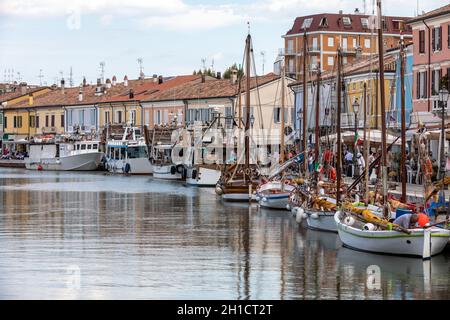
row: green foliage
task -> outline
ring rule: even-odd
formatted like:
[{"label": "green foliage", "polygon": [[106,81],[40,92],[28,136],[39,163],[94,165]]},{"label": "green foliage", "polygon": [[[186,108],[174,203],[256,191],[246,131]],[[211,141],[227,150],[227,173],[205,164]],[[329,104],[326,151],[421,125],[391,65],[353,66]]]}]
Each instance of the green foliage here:
[{"label": "green foliage", "polygon": [[238,67],[236,63],[235,62],[232,66],[227,68],[223,74],[223,78],[226,79],[230,79],[232,74],[232,70],[234,69],[238,70],[238,78],[240,78],[243,74],[243,69]]}]

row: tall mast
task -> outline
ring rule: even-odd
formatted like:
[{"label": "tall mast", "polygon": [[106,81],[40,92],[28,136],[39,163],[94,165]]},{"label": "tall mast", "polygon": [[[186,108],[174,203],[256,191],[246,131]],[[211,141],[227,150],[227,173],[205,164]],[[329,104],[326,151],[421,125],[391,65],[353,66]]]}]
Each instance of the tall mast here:
[{"label": "tall mast", "polygon": [[280,136],[281,140],[280,145],[281,145],[280,150],[280,162],[284,164],[285,158],[285,138],[284,134],[285,128],[285,69],[284,62],[282,62],[281,77],[281,106],[280,110],[281,114],[281,127],[280,125],[281,131]]},{"label": "tall mast", "polygon": [[303,126],[303,144],[304,160],[303,165],[304,163],[304,171],[306,175],[307,169],[307,156],[306,152],[307,148],[307,85],[306,81],[307,79],[306,74],[307,64],[306,66],[307,48],[307,39],[306,28],[305,28],[303,40],[303,122],[302,120]]},{"label": "tall mast", "polygon": [[342,177],[341,170],[341,155],[342,157],[341,148],[341,106],[342,96],[341,98],[342,90],[341,67],[341,49],[339,45],[338,51],[337,64],[338,64],[337,73],[337,132],[337,145],[336,158],[337,162],[336,165],[337,181],[336,202],[339,207],[341,200],[341,175]]},{"label": "tall mast", "polygon": [[318,70],[316,84],[316,95],[315,126],[315,162],[318,163],[320,149],[319,151],[320,138],[319,133],[320,124],[319,126],[320,108],[320,94],[321,76],[320,65],[318,65]]},{"label": "tall mast", "polygon": [[250,181],[250,176],[247,174],[249,170],[250,158],[249,150],[250,146],[249,136],[250,132],[249,133],[250,127],[250,62],[251,40],[251,36],[249,33],[246,40],[246,90],[245,99],[246,111],[245,134],[245,170],[247,177],[248,184]]},{"label": "tall mast", "polygon": [[381,168],[382,178],[383,188],[382,186],[383,194],[383,198],[384,216],[387,217],[387,209],[386,205],[387,199],[387,155],[386,132],[386,116],[385,93],[384,70],[384,55],[383,38],[383,34],[382,11],[381,0],[377,0],[378,16],[378,40],[379,62],[380,86],[380,92],[381,114],[382,129],[381,146],[382,150]]},{"label": "tall mast", "polygon": [[406,125],[405,102],[405,56],[404,37],[402,31],[401,35],[400,58],[401,82],[401,137],[402,141],[401,150],[401,170],[402,192],[401,201],[406,204]]},{"label": "tall mast", "polygon": [[364,155],[366,167],[365,174],[365,186],[364,188],[365,192],[365,196],[364,198],[365,200],[367,204],[369,200],[368,198],[369,192],[368,188],[369,176],[369,155],[370,143],[368,138],[367,140],[367,134],[366,136],[367,128],[367,84],[365,81],[364,85],[363,90],[363,95],[364,103],[363,101],[364,117],[364,138],[363,136],[364,142]]}]

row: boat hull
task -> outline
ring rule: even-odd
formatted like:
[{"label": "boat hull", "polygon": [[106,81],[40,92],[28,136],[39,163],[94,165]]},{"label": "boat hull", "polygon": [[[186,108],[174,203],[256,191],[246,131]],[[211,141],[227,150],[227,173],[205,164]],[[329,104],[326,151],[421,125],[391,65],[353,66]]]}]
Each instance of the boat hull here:
[{"label": "boat hull", "polygon": [[15,168],[24,168],[26,167],[25,162],[25,160],[0,160],[0,167]]},{"label": "boat hull", "polygon": [[289,201],[289,197],[291,193],[295,188],[295,187],[289,184],[284,184],[278,181],[270,182],[261,185],[257,190],[257,197],[260,206],[265,208],[276,209],[287,210],[287,206]]},{"label": "boat hull", "polygon": [[127,162],[120,160],[112,160],[112,159],[107,162],[107,167],[109,172],[116,174],[124,174],[124,167],[126,163],[130,164],[130,170],[128,174],[135,175],[150,175],[152,172],[152,167],[149,160],[146,158],[136,158],[132,159],[128,159]]},{"label": "boat hull", "polygon": [[175,173],[172,173],[172,167],[175,167],[175,165],[171,165],[161,166],[153,165],[153,177],[157,179],[172,180],[182,180],[182,174],[178,172],[175,169]]},{"label": "boat hull", "polygon": [[[201,167],[196,168],[188,168],[187,171],[186,183],[191,186],[208,187],[215,187],[221,175],[221,171],[212,169]],[[194,174],[194,170],[196,170],[196,174]]]},{"label": "boat hull", "polygon": [[[395,231],[369,231],[361,230],[345,224],[340,221],[339,213],[336,213],[335,218],[339,236],[344,245],[349,248],[362,251],[383,254],[417,257],[423,257],[424,247],[424,229],[415,229],[411,230],[411,234],[407,234]],[[442,252],[447,244],[450,237],[450,230],[435,228],[430,229],[431,244],[430,255],[433,256]]]},{"label": "boat hull", "polygon": [[287,210],[287,206],[290,193],[285,193],[281,194],[273,195],[260,196],[259,205],[262,207],[266,208],[283,210]]},{"label": "boat hull", "polygon": [[26,169],[33,170],[56,171],[93,171],[97,169],[101,162],[103,156],[103,152],[90,152],[92,153],[87,153],[70,156],[59,158],[47,158],[35,159],[27,158],[25,161],[25,165]]},{"label": "boat hull", "polygon": [[325,212],[308,209],[304,209],[308,217],[306,218],[308,228],[316,230],[331,232],[337,233],[338,232],[335,220],[334,218],[335,212]]}]

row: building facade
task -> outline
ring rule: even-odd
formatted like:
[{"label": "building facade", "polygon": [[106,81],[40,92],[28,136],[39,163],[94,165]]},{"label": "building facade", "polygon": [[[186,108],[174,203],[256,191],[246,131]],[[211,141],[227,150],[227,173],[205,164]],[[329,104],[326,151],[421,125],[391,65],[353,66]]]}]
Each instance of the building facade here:
[{"label": "building facade", "polygon": [[[344,54],[343,64],[351,64],[359,57],[369,56],[378,52],[377,37],[374,28],[376,19],[368,15],[362,15],[357,11],[353,14],[318,14],[296,18],[293,27],[284,36],[284,53],[286,60],[286,71],[289,76],[299,79],[303,72],[303,43],[306,36],[307,46],[306,64],[308,72],[313,71],[319,68],[323,72],[333,70],[339,46]],[[385,16],[383,20],[384,44],[385,50],[398,47],[402,28],[406,28],[403,33],[407,42],[412,41],[412,34],[410,28],[404,24],[409,18],[403,17],[391,17]]]}]

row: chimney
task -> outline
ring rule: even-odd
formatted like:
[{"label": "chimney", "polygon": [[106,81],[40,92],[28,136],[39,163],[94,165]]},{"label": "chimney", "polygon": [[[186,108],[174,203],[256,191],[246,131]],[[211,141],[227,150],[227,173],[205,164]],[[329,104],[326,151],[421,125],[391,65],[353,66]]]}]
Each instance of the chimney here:
[{"label": "chimney", "polygon": [[231,82],[233,85],[237,84],[238,72],[236,69],[232,69],[231,74],[232,72],[231,78]]},{"label": "chimney", "polygon": [[162,84],[163,82],[163,77],[161,74],[158,78],[158,84]]},{"label": "chimney", "polygon": [[111,81],[108,77],[108,79],[106,79],[106,87],[107,89],[111,88]]},{"label": "chimney", "polygon": [[359,8],[356,8],[354,12],[355,15],[359,15],[360,13]]},{"label": "chimney", "polygon": [[20,84],[21,90],[21,94],[24,95],[27,93],[27,83],[25,82],[21,82]]},{"label": "chimney", "polygon": [[61,79],[61,91],[63,95],[65,92],[65,80],[63,79]]},{"label": "chimney", "polygon": [[32,106],[34,101],[33,100],[33,95],[31,92],[29,95],[29,105]]},{"label": "chimney", "polygon": [[217,72],[216,77],[219,81],[221,78],[221,72]]},{"label": "chimney", "polygon": [[117,82],[117,79],[115,75],[112,77],[112,86],[115,86]]},{"label": "chimney", "polygon": [[85,77],[83,77],[83,87],[87,86],[87,82]]},{"label": "chimney", "polygon": [[131,89],[129,91],[129,99],[133,99],[134,97],[134,91],[135,90]]},{"label": "chimney", "polygon": [[101,78],[97,78],[97,84],[95,90],[95,95],[98,96],[102,95],[104,91],[104,87],[103,87]]},{"label": "chimney", "polygon": [[157,74],[153,74],[153,82],[156,83],[158,82],[158,78]]},{"label": "chimney", "polygon": [[83,91],[82,87],[80,87],[78,96],[78,100],[79,102],[83,101]]},{"label": "chimney", "polygon": [[124,79],[124,86],[128,86],[128,79],[127,75],[125,75],[123,81]]},{"label": "chimney", "polygon": [[339,10],[339,15],[343,15],[343,10]]},{"label": "chimney", "polygon": [[206,77],[203,73],[201,76],[201,83],[205,83],[205,82],[206,78],[205,80]]}]

